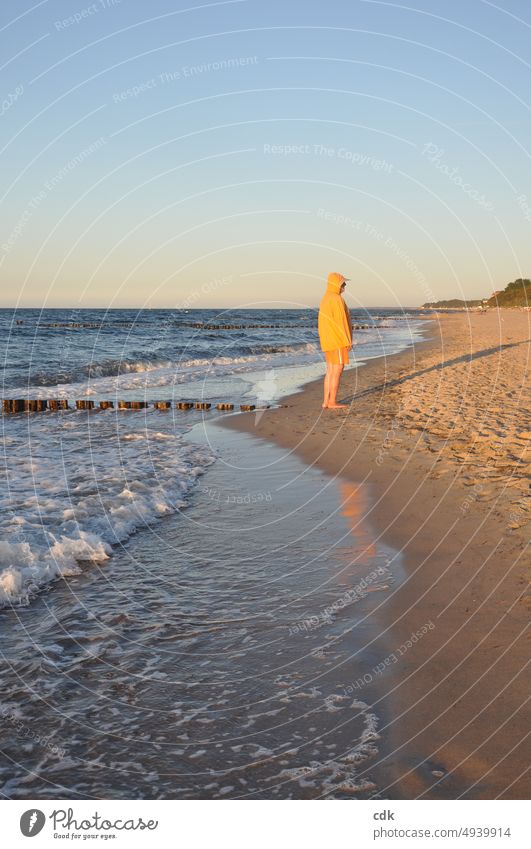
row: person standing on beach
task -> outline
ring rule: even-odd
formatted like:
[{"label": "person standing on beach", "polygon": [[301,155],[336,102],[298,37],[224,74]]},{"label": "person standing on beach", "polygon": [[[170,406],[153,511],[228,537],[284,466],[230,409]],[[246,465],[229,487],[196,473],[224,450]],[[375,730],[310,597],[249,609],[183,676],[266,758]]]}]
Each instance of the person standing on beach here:
[{"label": "person standing on beach", "polygon": [[328,283],[326,292],[321,301],[318,318],[318,329],[321,347],[325,355],[327,369],[324,381],[324,400],[321,407],[334,409],[346,406],[337,402],[337,395],[341,374],[345,365],[349,363],[349,350],[352,346],[352,325],[349,311],[342,294],[348,281],[344,276],[336,272],[328,274]]}]

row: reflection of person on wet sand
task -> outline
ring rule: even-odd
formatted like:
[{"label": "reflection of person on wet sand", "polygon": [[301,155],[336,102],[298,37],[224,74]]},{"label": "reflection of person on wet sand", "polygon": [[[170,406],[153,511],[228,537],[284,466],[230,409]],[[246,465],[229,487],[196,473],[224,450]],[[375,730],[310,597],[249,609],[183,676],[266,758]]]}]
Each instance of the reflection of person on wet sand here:
[{"label": "reflection of person on wet sand", "polygon": [[336,409],[347,405],[337,403],[337,395],[341,374],[345,365],[349,363],[349,350],[352,345],[352,325],[348,308],[342,296],[347,280],[339,273],[333,272],[328,275],[328,284],[326,292],[321,301],[318,319],[318,328],[321,347],[325,355],[327,366],[327,370],[324,381],[324,399],[322,407]]}]

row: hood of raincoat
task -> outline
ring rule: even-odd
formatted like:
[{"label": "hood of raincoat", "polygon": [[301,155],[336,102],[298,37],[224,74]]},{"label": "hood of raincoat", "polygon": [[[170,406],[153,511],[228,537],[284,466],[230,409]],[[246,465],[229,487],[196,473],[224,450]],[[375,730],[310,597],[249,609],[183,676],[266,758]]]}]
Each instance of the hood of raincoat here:
[{"label": "hood of raincoat", "polygon": [[342,282],[333,280],[328,282],[327,287],[327,292],[331,292],[336,294],[340,294],[341,290]]},{"label": "hood of raincoat", "polygon": [[324,352],[341,348],[350,348],[352,344],[352,327],[349,310],[340,293],[341,286],[344,278],[337,274],[329,274],[327,289],[320,303],[318,322],[318,329],[321,348]]}]

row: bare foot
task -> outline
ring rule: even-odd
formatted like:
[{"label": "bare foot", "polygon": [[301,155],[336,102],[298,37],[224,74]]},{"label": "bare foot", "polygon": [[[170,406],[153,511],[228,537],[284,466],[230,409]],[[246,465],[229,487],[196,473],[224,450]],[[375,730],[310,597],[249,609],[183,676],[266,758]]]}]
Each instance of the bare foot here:
[{"label": "bare foot", "polygon": [[329,409],[333,409],[344,408],[348,406],[347,404],[336,403],[334,404],[329,404],[328,407]]},{"label": "bare foot", "polygon": [[329,406],[325,403],[322,404],[322,409],[325,409]]}]

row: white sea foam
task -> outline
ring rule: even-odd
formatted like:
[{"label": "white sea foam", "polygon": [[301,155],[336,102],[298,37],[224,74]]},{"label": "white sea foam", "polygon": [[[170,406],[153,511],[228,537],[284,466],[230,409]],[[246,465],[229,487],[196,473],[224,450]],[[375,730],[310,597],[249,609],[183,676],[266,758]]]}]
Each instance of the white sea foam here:
[{"label": "white sea foam", "polygon": [[164,420],[154,414],[143,419],[141,427],[121,416],[75,414],[70,417],[51,416],[5,419],[3,423],[8,446],[2,471],[0,507],[0,605],[27,603],[38,590],[56,578],[77,574],[83,561],[103,562],[111,556],[113,545],[123,542],[138,529],[149,525],[161,517],[186,506],[186,497],[196,479],[215,458],[211,449],[185,442],[172,428],[172,419]]}]

